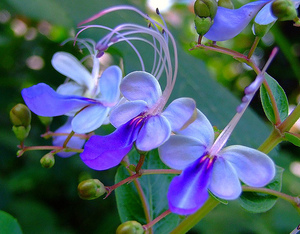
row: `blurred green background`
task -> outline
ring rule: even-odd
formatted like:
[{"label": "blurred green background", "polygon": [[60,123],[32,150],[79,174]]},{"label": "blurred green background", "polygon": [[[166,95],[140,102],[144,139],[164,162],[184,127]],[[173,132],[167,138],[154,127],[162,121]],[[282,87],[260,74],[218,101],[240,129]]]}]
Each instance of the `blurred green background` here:
[{"label": "blurred green background", "polygon": [[[53,69],[50,60],[56,51],[68,51],[81,59],[84,55],[71,43],[61,46],[61,42],[74,35],[78,23],[108,6],[119,4],[128,4],[136,6],[155,18],[154,10],[159,3],[134,0],[121,1],[71,0],[1,0],[0,5],[0,117],[1,121],[0,142],[0,209],[7,212],[17,219],[24,233],[114,233],[120,223],[113,194],[104,200],[100,198],[92,201],[81,200],[76,193],[79,179],[88,176],[99,179],[106,185],[113,185],[116,168],[102,172],[92,171],[82,163],[78,155],[65,159],[57,157],[55,165],[52,169],[43,169],[38,161],[46,152],[27,152],[21,158],[16,157],[18,141],[12,133],[9,118],[9,110],[18,103],[23,102],[20,93],[23,88],[41,82],[57,87],[63,82],[64,77]],[[172,98],[187,96],[195,98],[198,106],[208,117],[212,123],[222,129],[234,114],[235,108],[243,94],[243,90],[255,77],[254,73],[238,62],[227,56],[205,51],[189,51],[192,42],[197,39],[193,26],[192,4],[177,3],[166,9],[160,8],[177,41],[179,49],[179,71],[178,80]],[[278,200],[277,204],[268,212],[261,214],[252,214],[243,210],[236,201],[218,206],[189,233],[290,233],[300,222],[300,215],[286,202]],[[291,22],[278,22],[259,44],[255,56],[262,66],[274,46],[279,46],[280,51],[268,71],[282,86],[287,93],[291,105],[299,104],[300,56],[300,28],[293,27]],[[254,147],[258,147],[269,134],[271,126],[264,117],[259,99],[257,96],[252,104],[252,110],[247,111],[228,144],[237,143]],[[283,177],[283,191],[293,196],[300,195],[300,150],[289,143],[284,143],[270,154],[278,165],[285,169]],[[249,49],[254,38],[249,27],[232,40],[219,44],[243,53]],[[116,46],[111,52],[116,63],[124,58],[125,74],[137,67],[136,57],[130,49]],[[146,25],[146,21],[128,12],[118,12],[95,22],[106,25],[113,26],[126,21],[135,22]],[[47,141],[39,137],[45,130],[37,117],[33,114],[32,129],[25,145],[36,145],[51,144],[51,140]],[[98,40],[104,33],[94,30],[83,35]],[[65,120],[65,116],[54,119],[51,130],[56,130]],[[243,5],[242,1],[234,3],[236,7]],[[109,127],[102,131],[112,131]]]}]

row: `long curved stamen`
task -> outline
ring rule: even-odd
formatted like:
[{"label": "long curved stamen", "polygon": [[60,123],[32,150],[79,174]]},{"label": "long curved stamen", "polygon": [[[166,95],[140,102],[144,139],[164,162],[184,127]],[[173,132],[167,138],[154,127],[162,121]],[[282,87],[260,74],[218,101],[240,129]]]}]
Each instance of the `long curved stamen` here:
[{"label": "long curved stamen", "polygon": [[272,52],[268,60],[263,69],[257,76],[254,82],[251,83],[245,90],[245,94],[246,94],[243,99],[244,101],[237,108],[237,112],[233,118],[218,137],[212,146],[209,152],[209,155],[217,155],[217,154],[223,147],[226,143],[232,132],[237,124],[250,103],[259,87],[260,87],[264,79],[264,75],[268,67],[278,51],[278,48],[275,47]]}]

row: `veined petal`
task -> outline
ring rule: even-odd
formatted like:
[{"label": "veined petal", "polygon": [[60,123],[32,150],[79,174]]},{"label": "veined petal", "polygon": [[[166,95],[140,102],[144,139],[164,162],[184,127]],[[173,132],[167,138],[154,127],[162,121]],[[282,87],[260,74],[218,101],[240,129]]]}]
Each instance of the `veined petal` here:
[{"label": "veined petal", "polygon": [[235,170],[230,163],[229,163],[221,157],[219,157],[214,163],[211,178],[210,185],[209,183],[208,189],[215,195],[223,199],[229,200],[233,200],[239,197],[242,191],[240,182],[238,178],[238,176]]},{"label": "veined petal", "polygon": [[172,130],[177,131],[185,125],[191,118],[195,110],[196,106],[196,104],[194,100],[190,98],[179,98],[170,103],[170,104],[162,114],[162,115],[166,117],[170,123]]},{"label": "veined petal", "polygon": [[101,92],[101,98],[105,103],[116,104],[120,97],[120,88],[119,88],[122,76],[122,72],[120,68],[117,66],[110,66],[101,75],[99,83]]},{"label": "veined petal", "polygon": [[195,121],[191,123],[188,127],[180,131],[175,132],[177,133],[177,134],[196,138],[202,144],[208,148],[209,147],[213,144],[214,140],[214,132],[213,128],[211,124],[204,114],[199,110],[197,108],[197,116]]},{"label": "veined petal", "polygon": [[[73,136],[69,141],[67,144],[67,147],[80,149],[81,148],[82,148],[86,140],[79,137]],[[72,129],[71,122],[73,118],[71,117],[69,117],[66,123],[55,131],[55,133],[71,133],[72,131]],[[54,136],[53,139],[53,145],[56,146],[63,146],[64,143],[68,136]],[[57,155],[61,157],[69,157],[77,153],[75,152],[60,152],[55,155]]]},{"label": "veined petal", "polygon": [[136,142],[136,148],[142,151],[149,151],[156,148],[162,144],[170,137],[171,131],[171,127],[168,121],[165,117],[159,115],[153,116],[147,118],[139,133]]},{"label": "veined petal", "polygon": [[273,1],[271,1],[271,2],[267,4],[260,10],[256,16],[254,22],[260,25],[267,25],[272,23],[277,20],[277,16],[276,18],[272,13],[272,9],[271,8]]},{"label": "veined petal", "polygon": [[135,71],[125,76],[121,83],[120,89],[125,98],[126,98],[131,101],[138,100],[142,100],[148,103],[149,106],[153,105],[159,98],[162,94],[161,88],[157,80],[154,76],[149,73],[141,71]]},{"label": "veined petal", "polygon": [[250,186],[258,187],[262,187],[266,185],[271,182],[275,175],[275,165],[273,161],[265,154],[257,150],[248,147],[237,145],[233,145],[235,146],[230,146],[225,148],[220,152],[219,157],[222,157],[232,165],[236,171],[239,178],[246,184]]},{"label": "veined petal", "polygon": [[129,152],[132,147],[133,143],[136,139],[139,128],[136,128],[136,125],[131,123],[131,121],[123,125],[119,128],[109,135],[105,136],[99,136],[95,135],[90,138],[85,145],[84,150],[80,155],[81,158],[86,165],[95,170],[105,170],[113,167],[119,164],[122,160],[125,155]]},{"label": "veined petal", "polygon": [[74,118],[72,122],[72,127],[75,133],[87,133],[93,131],[101,126],[106,118],[109,112],[110,108],[104,106],[100,104],[95,104],[97,105],[91,105],[85,108],[77,114]]},{"label": "veined petal", "polygon": [[234,37],[240,33],[249,23],[252,19],[262,7],[266,4],[266,0],[258,1],[249,3],[245,5],[238,9],[230,9],[222,7],[218,7],[216,16],[215,16],[213,24],[209,30],[204,36],[209,39],[215,41],[221,41],[228,40]]},{"label": "veined petal", "polygon": [[57,89],[56,92],[62,95],[69,95],[82,96],[84,92],[84,87],[81,86],[75,82],[71,82],[73,81],[60,85]]},{"label": "veined petal", "polygon": [[58,52],[53,55],[51,62],[52,62],[52,66],[59,72],[64,75],[72,79],[78,83],[79,84],[91,90],[93,87],[93,79],[90,73],[81,63],[78,59],[69,53],[65,52]]},{"label": "veined petal", "polygon": [[181,170],[185,169],[189,165],[204,154],[206,150],[206,146],[202,145],[197,139],[186,136],[172,135],[165,143],[158,148],[160,157],[163,162],[172,169]]},{"label": "veined petal", "polygon": [[98,103],[94,100],[77,96],[62,95],[57,93],[49,86],[43,83],[38,84],[28,88],[23,89],[21,93],[24,100],[26,104],[29,108],[32,111],[36,114],[42,116],[57,116],[62,115],[75,109],[76,110],[88,105]]},{"label": "veined petal", "polygon": [[147,104],[146,102],[141,100],[136,100],[138,101],[134,101],[126,102],[115,108],[111,111],[110,116],[110,121],[113,126],[117,128],[137,116],[143,112],[147,110]]},{"label": "veined petal", "polygon": [[171,181],[168,193],[169,209],[174,213],[182,215],[186,215],[191,214],[195,212],[204,204],[207,199],[209,195],[207,189],[209,183],[211,172],[212,167],[207,168],[208,162],[210,160],[204,160],[201,164],[200,161],[202,159],[198,159],[190,166],[183,171],[181,175],[177,176]]}]

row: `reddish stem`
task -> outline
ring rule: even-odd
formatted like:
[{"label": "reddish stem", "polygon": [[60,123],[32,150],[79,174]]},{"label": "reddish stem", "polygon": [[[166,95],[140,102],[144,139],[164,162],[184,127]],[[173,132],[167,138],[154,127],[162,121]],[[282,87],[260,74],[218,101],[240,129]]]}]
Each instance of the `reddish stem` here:
[{"label": "reddish stem", "polygon": [[167,210],[161,214],[153,220],[147,224],[145,225],[143,225],[144,230],[146,231],[150,228],[152,227],[158,222],[164,218],[172,212],[168,209],[169,210]]}]

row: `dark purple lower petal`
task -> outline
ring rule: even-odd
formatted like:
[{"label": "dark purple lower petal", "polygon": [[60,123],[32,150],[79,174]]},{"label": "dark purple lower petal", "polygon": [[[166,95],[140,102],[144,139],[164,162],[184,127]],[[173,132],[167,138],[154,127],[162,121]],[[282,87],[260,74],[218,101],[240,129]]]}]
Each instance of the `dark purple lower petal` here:
[{"label": "dark purple lower petal", "polygon": [[209,163],[209,158],[205,159],[203,162],[201,157],[193,163],[182,172],[182,174],[174,178],[171,183],[169,188],[168,195],[169,207],[172,212],[182,215],[186,215],[191,214],[195,212],[204,204],[207,199],[209,195],[207,190],[210,180],[213,165]]},{"label": "dark purple lower petal", "polygon": [[95,170],[105,170],[113,167],[119,164],[123,158],[131,149],[134,141],[136,140],[137,134],[140,128],[140,125],[136,126],[135,121],[130,120],[130,121],[120,127],[113,132],[109,135],[105,136],[93,136],[89,139],[85,145],[84,150],[80,155],[81,158],[86,165]]},{"label": "dark purple lower petal", "polygon": [[21,93],[24,100],[29,109],[36,114],[42,116],[48,116],[50,117],[63,115],[68,112],[74,110],[79,109],[91,104],[95,104],[98,103],[94,100],[78,96],[74,96],[62,95],[56,92],[49,86],[43,83],[38,84],[28,88],[23,89]]}]

